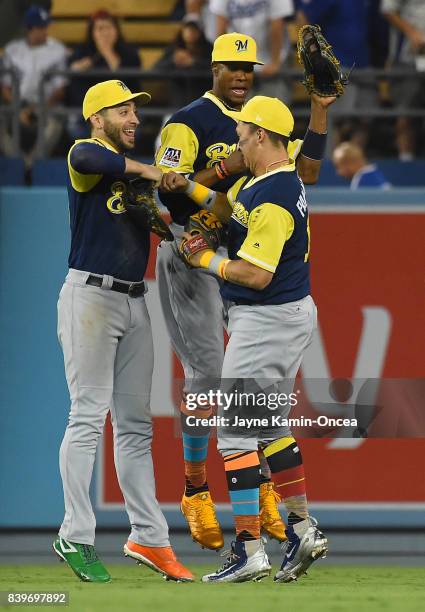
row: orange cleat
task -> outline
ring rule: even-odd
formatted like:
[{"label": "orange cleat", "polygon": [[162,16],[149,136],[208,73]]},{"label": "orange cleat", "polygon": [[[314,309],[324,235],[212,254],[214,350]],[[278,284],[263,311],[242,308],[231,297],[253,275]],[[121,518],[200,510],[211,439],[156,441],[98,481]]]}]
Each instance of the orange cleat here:
[{"label": "orange cleat", "polygon": [[218,550],[224,546],[224,540],[222,531],[216,516],[215,509],[210,493],[208,491],[189,496],[183,495],[181,506],[181,510],[188,523],[193,540],[198,543],[204,548],[214,550]]},{"label": "orange cleat", "polygon": [[160,573],[168,580],[172,580],[180,582],[191,582],[195,580],[193,574],[178,561],[171,546],[165,547],[151,547],[140,545],[128,540],[124,547],[124,554],[136,560],[139,564],[143,564]]},{"label": "orange cleat", "polygon": [[278,505],[282,499],[274,489],[274,485],[271,481],[260,485],[260,496],[259,500],[260,504],[260,522],[261,528],[270,538],[274,538],[281,542],[287,539],[285,532],[286,527],[279,512]]}]

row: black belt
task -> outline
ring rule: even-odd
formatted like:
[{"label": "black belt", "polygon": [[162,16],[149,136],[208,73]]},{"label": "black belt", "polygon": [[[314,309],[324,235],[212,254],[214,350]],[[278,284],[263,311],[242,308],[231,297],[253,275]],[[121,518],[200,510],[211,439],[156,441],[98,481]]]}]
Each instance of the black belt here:
[{"label": "black belt", "polygon": [[[131,297],[139,297],[145,294],[145,283],[142,281],[129,284],[124,283],[116,281],[113,281],[111,287],[108,287],[110,290],[115,291],[122,293],[127,294]],[[98,287],[102,287],[103,281],[103,277],[101,276],[90,275],[87,279],[86,284]]]}]

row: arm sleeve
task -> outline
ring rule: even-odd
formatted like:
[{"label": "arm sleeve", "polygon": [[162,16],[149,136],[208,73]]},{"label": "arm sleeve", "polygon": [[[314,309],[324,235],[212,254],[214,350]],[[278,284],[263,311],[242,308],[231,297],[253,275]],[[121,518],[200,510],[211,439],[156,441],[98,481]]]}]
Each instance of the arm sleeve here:
[{"label": "arm sleeve", "polygon": [[71,168],[80,174],[90,175],[109,174],[123,174],[125,170],[125,157],[102,146],[92,143],[84,142],[86,143],[77,143],[71,150],[69,159]]},{"label": "arm sleeve", "polygon": [[166,172],[172,170],[176,172],[188,174],[194,171],[193,166],[199,151],[199,142],[197,137],[193,130],[187,125],[183,123],[170,123],[163,128],[161,135],[161,143],[156,155],[156,165]]},{"label": "arm sleeve", "polygon": [[285,242],[290,238],[294,230],[294,220],[291,214],[280,206],[272,203],[264,203],[257,207],[250,213],[248,223],[248,233],[237,255],[241,258],[267,271],[274,273],[279,262]]}]

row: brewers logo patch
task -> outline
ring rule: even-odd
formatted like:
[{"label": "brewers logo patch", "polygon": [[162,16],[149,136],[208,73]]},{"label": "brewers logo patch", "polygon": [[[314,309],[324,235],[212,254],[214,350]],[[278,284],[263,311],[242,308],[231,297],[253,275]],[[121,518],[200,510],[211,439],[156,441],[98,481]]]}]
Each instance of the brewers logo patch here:
[{"label": "brewers logo patch", "polygon": [[182,152],[183,150],[171,147],[167,147],[164,152],[159,164],[168,167],[175,167],[179,166]]}]

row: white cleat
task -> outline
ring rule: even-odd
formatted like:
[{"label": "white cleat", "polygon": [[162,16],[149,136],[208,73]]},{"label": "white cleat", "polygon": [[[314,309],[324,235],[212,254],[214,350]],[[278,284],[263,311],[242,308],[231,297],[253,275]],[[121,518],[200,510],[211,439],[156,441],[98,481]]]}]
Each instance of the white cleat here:
[{"label": "white cleat", "polygon": [[263,578],[269,576],[271,570],[271,566],[269,560],[265,551],[262,539],[251,541],[235,541],[231,543],[231,550],[221,555],[228,555],[225,564],[214,573],[202,576],[202,582],[234,582],[259,581]]},{"label": "white cleat", "polygon": [[328,551],[328,544],[327,539],[321,531],[317,527],[317,520],[310,518],[306,519],[310,524],[302,534],[297,535],[296,531],[300,529],[301,524],[286,528],[286,534],[288,538],[284,545],[285,553],[280,570],[276,574],[274,578],[274,582],[283,582],[285,583],[297,580],[301,576],[307,574],[307,571],[313,562],[321,558],[325,558]]}]

